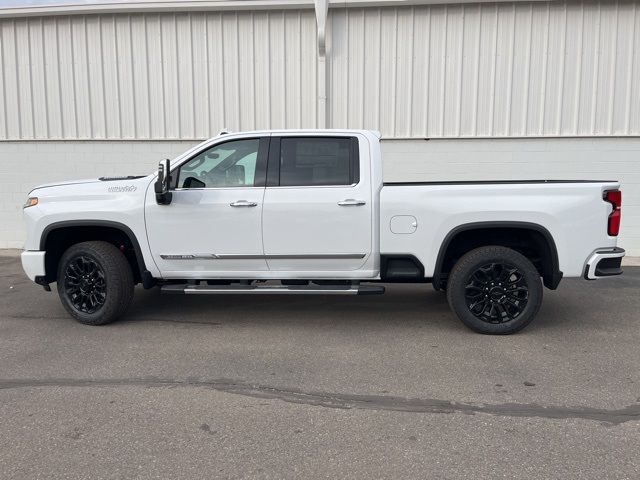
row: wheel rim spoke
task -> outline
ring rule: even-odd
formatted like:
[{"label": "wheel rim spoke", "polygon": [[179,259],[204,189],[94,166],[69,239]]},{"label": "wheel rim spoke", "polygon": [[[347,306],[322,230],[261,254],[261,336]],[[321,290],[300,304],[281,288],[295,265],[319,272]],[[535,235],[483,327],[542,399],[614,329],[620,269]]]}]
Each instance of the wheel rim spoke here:
[{"label": "wheel rim spoke", "polygon": [[80,312],[91,314],[96,312],[104,306],[107,294],[107,288],[105,274],[101,266],[92,258],[84,255],[80,255],[70,260],[65,268],[64,287],[63,291],[74,309]]},{"label": "wheel rim spoke", "polygon": [[466,282],[464,291],[466,304],[472,314],[483,322],[495,324],[505,323],[516,319],[527,306],[529,295],[529,289],[524,274],[515,266],[508,263],[492,262],[480,266],[470,274]]}]

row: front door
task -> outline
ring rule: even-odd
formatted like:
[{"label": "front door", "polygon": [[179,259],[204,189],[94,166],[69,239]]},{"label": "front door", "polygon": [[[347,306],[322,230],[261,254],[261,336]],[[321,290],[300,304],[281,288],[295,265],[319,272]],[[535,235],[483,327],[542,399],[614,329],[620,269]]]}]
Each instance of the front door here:
[{"label": "front door", "polygon": [[316,272],[352,272],[363,269],[372,251],[373,206],[367,148],[360,151],[359,137],[349,136],[300,136],[272,137],[269,155],[269,163],[263,215],[263,232],[265,256],[270,270],[296,272],[297,277]]},{"label": "front door", "polygon": [[264,258],[261,232],[264,189],[264,179],[269,138],[241,138],[217,144],[202,151],[172,170],[172,202],[168,205],[157,205],[152,186],[147,196],[145,217],[151,252],[163,278],[231,278],[250,271],[266,271],[268,267]]}]

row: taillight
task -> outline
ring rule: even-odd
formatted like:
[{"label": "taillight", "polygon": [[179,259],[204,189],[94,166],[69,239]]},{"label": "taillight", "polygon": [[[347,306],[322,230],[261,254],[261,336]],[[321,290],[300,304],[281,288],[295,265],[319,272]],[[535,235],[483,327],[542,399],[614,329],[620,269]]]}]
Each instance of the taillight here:
[{"label": "taillight", "polygon": [[621,215],[622,197],[622,192],[619,190],[604,191],[604,200],[612,204],[613,208],[612,212],[608,218],[608,236],[616,236],[619,234],[620,226]]}]

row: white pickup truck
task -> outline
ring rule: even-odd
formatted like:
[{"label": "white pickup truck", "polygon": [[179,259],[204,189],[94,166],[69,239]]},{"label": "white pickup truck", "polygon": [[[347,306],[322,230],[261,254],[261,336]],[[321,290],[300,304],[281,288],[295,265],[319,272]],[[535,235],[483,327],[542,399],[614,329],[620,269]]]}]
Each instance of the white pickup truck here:
[{"label": "white pickup truck", "polygon": [[30,192],[24,211],[28,234],[21,262],[28,277],[48,290],[54,281],[64,308],[81,323],[99,325],[113,321],[128,309],[137,283],[148,289],[158,285],[163,292],[193,294],[383,294],[385,282],[430,283],[438,290],[444,290],[452,310],[469,328],[484,334],[509,334],[524,328],[536,315],[542,302],[542,285],[555,290],[563,276],[590,279],[620,274],[624,250],[616,246],[621,214],[621,192],[617,181],[506,181],[383,183],[379,134],[360,130],[282,130],[221,134],[196,146],[174,160],[160,162],[159,172],[140,177],[103,178],[40,186]]}]

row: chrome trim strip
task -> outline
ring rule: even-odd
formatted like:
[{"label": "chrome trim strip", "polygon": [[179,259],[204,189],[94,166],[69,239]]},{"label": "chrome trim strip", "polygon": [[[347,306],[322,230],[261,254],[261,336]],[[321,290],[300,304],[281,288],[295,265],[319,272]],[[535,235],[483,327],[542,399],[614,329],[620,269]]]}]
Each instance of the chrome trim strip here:
[{"label": "chrome trim strip", "polygon": [[215,256],[212,254],[204,255],[182,254],[161,254],[160,257],[165,260],[192,260],[211,259],[215,259]]},{"label": "chrome trim strip", "polygon": [[160,257],[165,260],[225,260],[254,259],[277,260],[284,259],[289,260],[326,259],[363,259],[367,254],[351,253],[339,253],[337,254],[270,254],[266,255],[254,254],[161,254]]},{"label": "chrome trim strip", "polygon": [[360,185],[360,181],[359,183],[355,183],[342,185],[295,185],[291,186],[287,185],[282,185],[268,186],[264,188],[268,189],[293,189],[326,188],[352,188]]},{"label": "chrome trim strip", "polygon": [[240,186],[226,187],[222,186],[218,187],[213,187],[191,188],[177,188],[171,189],[172,192],[183,191],[196,191],[217,190],[238,190],[242,189],[247,190],[264,190],[266,187],[256,187],[252,185],[250,186],[242,186],[238,185]]},{"label": "chrome trim strip", "polygon": [[359,183],[353,183],[355,184],[341,185],[324,185],[292,186],[278,186],[256,187],[252,185],[244,186],[241,185],[235,186],[204,187],[200,188],[196,187],[192,188],[186,188],[178,187],[170,190],[175,192],[180,191],[196,191],[219,190],[232,190],[247,189],[264,190],[265,188],[270,189],[297,189],[320,188],[352,188],[359,185]]}]

